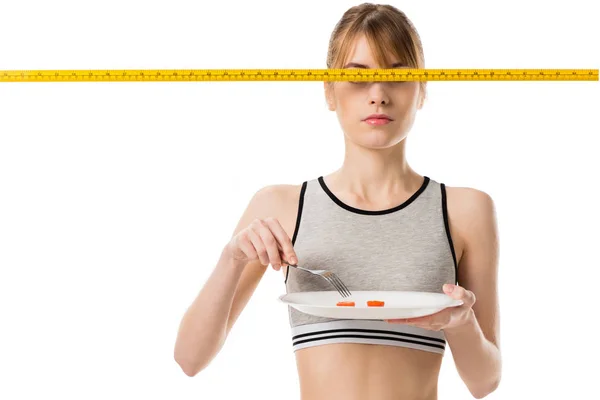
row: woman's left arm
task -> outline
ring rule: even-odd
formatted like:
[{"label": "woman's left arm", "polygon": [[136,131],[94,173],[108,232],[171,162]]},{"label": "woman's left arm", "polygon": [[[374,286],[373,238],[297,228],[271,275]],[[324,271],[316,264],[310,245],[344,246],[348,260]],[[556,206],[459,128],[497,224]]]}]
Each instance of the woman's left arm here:
[{"label": "woman's left arm", "polygon": [[[448,196],[449,207],[453,207],[458,218],[455,220],[456,230],[464,245],[463,253],[458,267],[459,287],[454,289],[459,293],[451,297],[459,298],[472,296],[477,298],[467,312],[467,317],[463,324],[444,329],[445,335],[451,350],[459,374],[475,398],[482,398],[495,390],[499,385],[502,367],[499,341],[500,331],[498,290],[497,286],[498,274],[499,245],[495,207],[492,198],[484,192],[466,188],[455,189]],[[454,199],[449,199],[454,194]],[[461,211],[456,210],[460,207]]]},{"label": "woman's left arm", "polygon": [[444,285],[444,292],[453,298],[463,300],[463,305],[446,309],[430,316],[388,321],[408,324],[434,330],[443,330],[452,353],[459,374],[473,396],[477,398],[483,398],[495,390],[500,382],[502,365],[499,341],[499,306],[497,284],[499,251],[497,226],[494,203],[489,195],[479,190],[467,188],[448,188],[448,211],[453,232],[464,246],[458,267],[458,285]]}]

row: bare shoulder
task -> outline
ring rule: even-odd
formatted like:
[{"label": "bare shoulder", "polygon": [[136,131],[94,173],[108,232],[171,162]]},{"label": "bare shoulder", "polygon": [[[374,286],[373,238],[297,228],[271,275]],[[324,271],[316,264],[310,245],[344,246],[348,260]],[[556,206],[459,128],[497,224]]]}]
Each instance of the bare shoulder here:
[{"label": "bare shoulder", "polygon": [[291,239],[295,226],[298,207],[299,203],[302,184],[276,184],[263,187],[256,192],[252,200],[253,206],[257,209],[256,214],[263,218],[273,217],[277,219]]},{"label": "bare shoulder", "polygon": [[446,186],[447,197],[448,213],[453,215],[460,227],[467,229],[473,221],[482,218],[488,218],[495,213],[495,206],[492,197],[486,192],[475,188],[465,187],[452,187]]},{"label": "bare shoulder", "polygon": [[496,239],[489,236],[494,236],[496,228],[496,213],[494,201],[490,194],[482,190],[469,187],[452,187],[446,186],[446,193],[448,216],[452,235],[458,248],[457,251],[462,256],[468,247],[473,245],[473,240],[483,234],[487,234],[490,239]]},{"label": "bare shoulder", "polygon": [[301,184],[296,185],[292,184],[275,184],[271,185],[268,185],[261,188],[256,192],[254,196],[263,203],[275,206],[281,205],[286,203],[286,201],[294,198],[298,199],[300,194]]}]

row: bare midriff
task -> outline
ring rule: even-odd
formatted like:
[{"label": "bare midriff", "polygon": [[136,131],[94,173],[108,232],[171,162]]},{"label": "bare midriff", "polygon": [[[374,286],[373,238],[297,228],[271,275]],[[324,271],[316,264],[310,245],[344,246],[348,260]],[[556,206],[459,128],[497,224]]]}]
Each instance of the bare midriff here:
[{"label": "bare midriff", "polygon": [[376,400],[397,400],[401,399],[422,400],[437,400],[437,383],[443,355],[404,347],[364,344],[338,343],[318,346],[297,350],[295,354],[299,376],[301,400]]}]

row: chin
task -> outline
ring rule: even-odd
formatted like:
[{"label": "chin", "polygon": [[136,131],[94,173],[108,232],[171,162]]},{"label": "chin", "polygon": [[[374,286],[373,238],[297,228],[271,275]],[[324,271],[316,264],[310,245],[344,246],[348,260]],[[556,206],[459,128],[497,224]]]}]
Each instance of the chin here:
[{"label": "chin", "polygon": [[351,138],[352,141],[359,146],[371,149],[383,149],[395,146],[399,141],[397,136],[392,136],[382,132],[376,135],[373,131],[365,134],[358,137]]},{"label": "chin", "polygon": [[402,141],[406,135],[402,133],[392,132],[386,129],[379,129],[375,128],[361,133],[354,138],[356,143],[362,145],[360,146],[376,149],[382,149],[392,147]]}]

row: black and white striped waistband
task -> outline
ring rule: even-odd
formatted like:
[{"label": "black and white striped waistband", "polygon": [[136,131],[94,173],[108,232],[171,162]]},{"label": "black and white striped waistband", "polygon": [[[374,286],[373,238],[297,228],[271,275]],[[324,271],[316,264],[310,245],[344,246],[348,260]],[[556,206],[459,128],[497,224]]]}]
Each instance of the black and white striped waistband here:
[{"label": "black and white striped waistband", "polygon": [[309,347],[334,343],[358,343],[387,345],[405,347],[443,354],[445,349],[446,341],[443,331],[433,331],[404,324],[390,323],[378,320],[335,320],[327,322],[302,325],[291,328],[294,351]]}]

